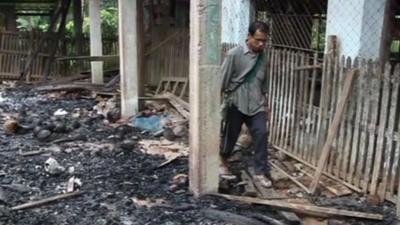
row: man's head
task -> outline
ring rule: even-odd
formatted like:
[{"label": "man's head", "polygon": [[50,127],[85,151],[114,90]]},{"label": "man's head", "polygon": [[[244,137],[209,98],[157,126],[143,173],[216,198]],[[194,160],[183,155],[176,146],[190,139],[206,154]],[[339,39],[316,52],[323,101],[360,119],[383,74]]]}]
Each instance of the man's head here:
[{"label": "man's head", "polygon": [[259,52],[263,51],[265,47],[268,40],[269,27],[266,23],[258,21],[254,21],[249,27],[248,40],[248,46],[251,50],[255,52]]}]

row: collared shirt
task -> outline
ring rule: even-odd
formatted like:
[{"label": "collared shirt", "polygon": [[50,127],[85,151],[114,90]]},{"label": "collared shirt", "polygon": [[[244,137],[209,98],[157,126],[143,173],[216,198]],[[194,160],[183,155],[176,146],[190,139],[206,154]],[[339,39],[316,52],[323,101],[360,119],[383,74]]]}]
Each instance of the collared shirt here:
[{"label": "collared shirt", "polygon": [[[242,113],[249,116],[255,115],[255,114],[265,110],[264,106],[265,102],[265,95],[267,91],[266,72],[267,61],[265,52],[259,53],[255,53],[250,50],[246,43],[245,45],[236,47],[228,51],[222,66],[221,71],[223,78],[222,91],[228,93],[233,91],[232,95],[233,99],[233,103],[238,109]],[[243,82],[247,74],[254,66],[260,53],[265,55],[255,75],[255,79],[250,79],[249,81]]]}]

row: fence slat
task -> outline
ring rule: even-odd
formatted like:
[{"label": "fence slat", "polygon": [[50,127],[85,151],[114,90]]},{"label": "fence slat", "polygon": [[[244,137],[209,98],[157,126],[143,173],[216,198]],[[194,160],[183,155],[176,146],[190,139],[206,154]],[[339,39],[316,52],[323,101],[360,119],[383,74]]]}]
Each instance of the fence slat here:
[{"label": "fence slat", "polygon": [[[300,144],[301,134],[300,125],[299,121],[301,121],[302,113],[301,115],[300,107],[302,103],[301,102],[301,97],[303,86],[302,78],[300,72],[301,71],[296,70],[295,73],[298,88],[296,91],[296,103],[295,107],[296,115],[296,120],[297,122],[295,126],[295,132],[294,149],[293,153],[299,155],[300,157],[301,148]],[[297,66],[302,65],[301,59],[301,55],[298,53],[296,53],[295,58],[295,65]]]},{"label": "fence slat", "polygon": [[308,107],[306,116],[304,120],[304,123],[306,127],[305,132],[308,137],[308,143],[306,143],[305,148],[307,149],[305,150],[309,152],[309,162],[313,162],[315,157],[314,156],[313,146],[312,143],[315,142],[315,138],[313,136],[313,125],[315,125],[314,118],[313,109],[315,94],[316,83],[317,69],[315,67],[318,63],[318,53],[313,54],[313,65],[314,67],[312,71],[311,76],[311,82],[310,93],[308,101]]},{"label": "fence slat", "polygon": [[275,77],[275,82],[276,80],[274,91],[274,101],[273,110],[274,108],[273,114],[274,116],[272,133],[273,143],[279,144],[278,143],[278,131],[279,119],[280,106],[281,80],[282,78],[280,70],[280,65],[282,57],[282,53],[281,51],[277,51],[276,53],[275,51],[275,58],[276,60],[274,65]]},{"label": "fence slat", "polygon": [[[302,69],[299,73],[300,81],[299,96],[299,100],[298,104],[297,109],[299,113],[299,117],[300,117],[299,121],[303,121],[304,119],[304,113],[303,108],[305,92],[305,79],[304,72]],[[299,149],[298,147],[299,152],[299,156],[304,160],[304,130],[302,125],[300,123],[298,133],[299,131],[299,143],[298,141]],[[300,59],[299,64],[300,66],[304,66],[305,64],[305,57],[303,53],[301,54],[300,55]]]},{"label": "fence slat", "polygon": [[[351,103],[349,102],[345,112],[345,114],[339,126],[340,126],[339,129],[337,137],[337,144],[336,148],[337,148],[336,166],[336,177],[340,179],[341,177],[342,179],[342,169],[344,158],[344,154],[343,150],[344,150],[345,128],[349,110]],[[337,85],[337,96],[339,96],[342,94],[343,84],[344,82],[343,71],[342,67],[344,66],[344,58],[340,57],[337,57],[337,64],[336,62],[337,67],[335,69],[335,74],[336,72],[338,78]]]},{"label": "fence slat", "polygon": [[290,75],[291,71],[290,70],[290,56],[291,52],[286,50],[285,55],[285,61],[283,65],[284,86],[283,94],[283,101],[281,102],[283,109],[281,129],[281,147],[286,148],[287,144],[288,131],[286,129],[286,125],[288,124],[289,114],[288,116],[289,102],[289,95],[290,89],[289,91]]},{"label": "fence slat", "polygon": [[[370,61],[367,66],[367,73],[372,75],[371,87],[369,88],[371,92],[371,98],[369,107],[370,115],[367,120],[367,124],[364,124],[366,130],[368,135],[368,139],[366,140],[365,147],[366,151],[364,156],[362,160],[364,168],[360,167],[359,171],[361,172],[358,182],[354,184],[362,187],[363,191],[367,192],[369,185],[370,178],[373,165],[371,165],[374,160],[375,143],[376,137],[378,117],[379,102],[381,86],[382,82],[381,81],[381,75],[376,70],[372,71],[374,65]],[[360,145],[364,146],[362,142]]]},{"label": "fence slat", "polygon": [[[383,200],[387,192],[387,186],[389,174],[393,161],[398,160],[398,158],[393,158],[394,150],[395,147],[394,142],[395,142],[394,135],[395,128],[399,129],[395,125],[395,121],[398,107],[399,85],[400,65],[398,64],[395,68],[393,74],[390,74],[391,90],[390,104],[389,113],[388,126],[386,138],[386,144],[384,157],[383,174],[382,182],[380,188],[379,186],[378,194]],[[387,72],[385,67],[385,74]]]},{"label": "fence slat", "polygon": [[[381,163],[384,149],[383,149],[388,112],[388,106],[390,86],[390,64],[386,64],[383,78],[382,99],[382,103],[380,106],[380,114],[379,123],[378,136],[376,146],[374,149],[373,143],[373,139],[375,135],[376,124],[377,126],[375,115],[371,120],[370,127],[371,125],[371,133],[375,133],[370,135],[370,145],[369,154],[374,154],[374,162],[372,166],[372,159],[373,155],[368,155],[368,158],[364,180],[368,185],[371,175],[372,170],[372,175],[371,184],[370,188],[371,194],[375,195],[377,190],[378,180],[377,182],[378,176],[382,167]],[[380,67],[375,67],[373,71],[375,75],[380,75]],[[379,99],[377,99],[375,107],[378,109],[379,107]],[[379,94],[381,89],[379,88],[373,91]],[[377,82],[381,83],[382,77],[378,77]],[[365,192],[368,190],[365,186],[364,190]],[[373,170],[369,169],[373,166]]]},{"label": "fence slat", "polygon": [[[353,184],[358,187],[360,187],[360,183],[362,179],[363,175],[363,170],[365,169],[365,165],[368,155],[368,139],[372,136],[368,136],[369,132],[369,126],[370,118],[371,118],[377,115],[373,108],[377,97],[379,97],[379,91],[377,96],[374,91],[377,87],[376,88],[377,83],[375,78],[370,71],[363,68],[362,70],[364,74],[366,74],[369,79],[366,83],[361,83],[365,85],[359,90],[358,94],[363,96],[360,96],[360,100],[364,102],[364,106],[361,106],[362,102],[358,102],[360,112],[356,112],[361,114],[361,124],[357,121],[355,121],[356,125],[362,125],[358,127],[359,133],[359,137],[353,143],[353,151],[356,150],[358,151],[356,162],[354,166],[355,168],[355,173],[353,179]],[[364,99],[364,93],[366,91],[368,93]],[[355,63],[355,67],[359,65]]]},{"label": "fence slat", "polygon": [[290,80],[289,86],[288,93],[289,91],[288,108],[288,119],[286,127],[286,131],[287,133],[285,142],[290,149],[293,149],[293,145],[294,143],[290,140],[294,139],[292,137],[294,134],[293,130],[294,124],[294,114],[295,108],[293,102],[294,104],[295,93],[296,89],[294,87],[294,79],[295,81],[294,69],[295,65],[294,64],[294,57],[295,53],[294,52],[290,52],[289,58],[290,58],[289,64],[288,64],[290,69],[289,82]]},{"label": "fence slat", "polygon": [[[329,68],[328,69],[328,83],[327,87],[328,99],[327,98],[328,103],[327,108],[328,106],[328,111],[327,109],[328,115],[327,122],[328,124],[332,124],[333,118],[335,114],[336,110],[335,109],[335,105],[336,101],[335,100],[337,96],[335,96],[336,80],[335,68],[337,61],[333,54],[331,55],[330,56],[331,64]],[[338,146],[335,145],[335,140],[338,138],[335,138],[332,143],[330,152],[328,156],[327,164],[326,168],[329,173],[332,173],[333,165],[334,160],[333,160],[336,150],[334,149]]]},{"label": "fence slat", "polygon": [[283,68],[284,68],[284,64],[286,57],[286,51],[283,51],[281,54],[281,62],[279,66],[280,82],[279,84],[280,90],[278,97],[278,103],[279,107],[278,114],[277,134],[276,139],[277,137],[276,143],[279,143],[279,146],[282,146],[282,133],[281,128],[282,126],[284,113],[283,112],[284,92],[284,88],[285,76]]},{"label": "fence slat", "polygon": [[[360,138],[360,124],[362,120],[363,107],[363,103],[366,99],[362,93],[363,90],[369,90],[365,88],[365,82],[364,82],[367,77],[365,71],[361,69],[358,82],[357,82],[354,100],[354,106],[351,118],[348,124],[347,131],[347,135],[351,135],[353,130],[353,136],[350,143],[348,147],[345,151],[351,152],[350,162],[349,165],[348,182],[352,183],[356,176],[356,172],[358,161],[360,157],[359,154],[359,150],[358,146]],[[354,122],[354,126],[350,125]]]},{"label": "fence slat", "polygon": [[269,77],[268,75],[269,83],[269,87],[268,91],[269,101],[268,103],[271,117],[269,123],[269,142],[272,143],[273,138],[274,134],[272,131],[274,130],[275,122],[275,105],[276,107],[275,98],[275,91],[277,87],[276,80],[275,65],[276,57],[276,53],[275,49],[271,48],[269,52],[270,52],[269,71]]}]

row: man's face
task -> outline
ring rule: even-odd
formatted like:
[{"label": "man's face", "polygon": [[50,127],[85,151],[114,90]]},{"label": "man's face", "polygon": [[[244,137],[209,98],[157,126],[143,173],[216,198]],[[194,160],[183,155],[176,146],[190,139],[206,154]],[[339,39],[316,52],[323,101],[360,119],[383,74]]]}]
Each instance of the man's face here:
[{"label": "man's face", "polygon": [[258,29],[254,34],[254,35],[249,34],[248,37],[248,45],[251,50],[258,53],[263,51],[265,47],[268,40],[268,34],[263,32],[260,32]]}]

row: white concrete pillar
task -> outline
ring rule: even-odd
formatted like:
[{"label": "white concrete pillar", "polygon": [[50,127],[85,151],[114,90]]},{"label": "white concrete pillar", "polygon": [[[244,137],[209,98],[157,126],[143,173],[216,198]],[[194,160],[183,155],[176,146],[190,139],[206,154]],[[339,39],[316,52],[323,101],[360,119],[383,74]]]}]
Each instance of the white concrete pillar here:
[{"label": "white concrete pillar", "polygon": [[138,52],[138,39],[137,35],[138,31],[137,20],[137,0],[119,0],[119,50],[120,58],[121,90],[121,110],[122,116],[130,116],[135,115],[138,111],[138,97],[139,93],[138,89],[139,75]]},{"label": "white concrete pillar", "polygon": [[337,36],[339,43],[339,53],[342,55],[353,57],[359,57],[375,59],[379,59],[381,52],[381,43],[385,37],[385,29],[384,16],[386,12],[388,0],[328,0],[328,6],[326,36],[333,35]]},{"label": "white concrete pillar", "polygon": [[[88,0],[89,6],[90,28],[90,52],[91,56],[102,56],[102,38],[101,23],[100,10],[101,10],[100,6],[101,0]],[[103,84],[103,62],[91,62],[92,83],[97,84]]]},{"label": "white concrete pillar", "polygon": [[190,88],[190,134],[189,138],[190,150],[190,164],[189,168],[190,186],[191,191],[197,196],[212,192],[218,191],[218,164],[219,150],[220,106],[220,91],[221,79],[220,70],[221,36],[221,0],[192,0],[190,8],[190,68],[189,72]]},{"label": "white concrete pillar", "polygon": [[242,1],[222,0],[222,16],[221,23],[222,31],[221,35],[222,43],[230,43],[243,44],[248,36],[248,31],[247,29],[250,23],[251,17],[252,16],[251,1],[245,0],[247,1]]}]

